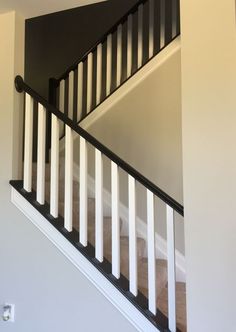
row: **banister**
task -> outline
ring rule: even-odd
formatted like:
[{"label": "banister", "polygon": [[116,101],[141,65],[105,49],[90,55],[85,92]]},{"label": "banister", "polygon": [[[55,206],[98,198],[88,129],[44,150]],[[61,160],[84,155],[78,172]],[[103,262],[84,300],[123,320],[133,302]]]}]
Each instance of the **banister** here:
[{"label": "banister", "polygon": [[84,62],[87,58],[88,54],[94,51],[99,44],[104,42],[109,34],[114,33],[119,25],[124,23],[127,19],[130,14],[132,14],[137,11],[138,8],[140,4],[143,4],[147,2],[149,0],[139,0],[134,6],[130,8],[130,10],[123,15],[116,23],[103,34],[103,36],[98,39],[93,46],[88,49],[85,54],[81,57],[63,73],[60,77],[56,78],[57,83],[62,80],[68,77],[69,74],[73,69],[74,71],[80,62]]},{"label": "banister", "polygon": [[172,208],[181,215],[184,216],[184,207],[174,199],[136,170],[130,165],[119,157],[113,152],[108,148],[100,142],[75,122],[70,119],[61,112],[47,101],[28,85],[26,84],[21,76],[16,76],[15,80],[15,84],[16,90],[20,93],[25,92],[31,96],[35,100],[43,106],[45,107],[48,112],[53,114],[65,124],[68,126],[81,136],[92,145],[103,153],[107,157],[114,162],[121,168],[136,179],[140,183]]}]

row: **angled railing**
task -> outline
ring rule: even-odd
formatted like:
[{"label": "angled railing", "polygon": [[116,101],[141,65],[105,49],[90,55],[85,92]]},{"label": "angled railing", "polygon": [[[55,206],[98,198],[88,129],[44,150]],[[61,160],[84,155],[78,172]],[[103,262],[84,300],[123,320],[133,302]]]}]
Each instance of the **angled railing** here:
[{"label": "angled railing", "polygon": [[[46,218],[83,253],[87,252],[86,256],[147,318],[161,331],[167,331],[176,332],[176,281],[175,272],[176,268],[175,257],[175,226],[174,217],[176,213],[183,216],[184,211],[181,205],[88,133],[74,121],[44,99],[25,83],[21,77],[17,76],[15,80],[17,92],[25,92],[24,162],[23,182],[11,183],[36,206],[48,206],[45,213]],[[154,200],[157,198],[164,202],[166,207],[167,247],[168,285],[168,319],[157,309],[156,288],[156,267],[155,238],[155,227],[154,223],[155,217]],[[137,244],[136,219],[136,187],[138,181],[146,190],[147,224],[148,288],[148,300],[138,291]],[[120,168],[128,174],[129,246],[129,281],[120,274],[120,265],[121,261],[120,252],[119,199],[119,176]],[[111,168],[112,242],[112,261],[108,270],[106,263],[104,266],[103,243],[103,155],[110,160]],[[95,182],[96,190],[95,199],[96,205],[95,228],[95,249],[90,251],[91,246],[88,242],[87,191],[87,176],[88,164],[87,151],[89,143],[95,151]],[[73,228],[73,164],[75,156],[73,150],[73,137],[74,133],[78,134],[80,142],[79,157],[80,175],[79,193],[80,201],[80,215],[79,234]],[[59,215],[58,200],[59,192],[59,134],[60,122],[65,126],[65,173],[64,218],[63,223],[57,225]],[[48,205],[45,201],[45,169],[46,141],[46,113],[52,114],[51,131],[51,152],[50,201]],[[33,132],[33,115],[35,102],[38,106],[37,165],[37,187],[35,199],[26,196],[32,192],[32,158]]]},{"label": "angled railing", "polygon": [[[141,68],[180,34],[180,19],[179,0],[140,0],[110,29],[75,63],[71,66],[57,79],[50,79],[49,101],[74,122],[78,122],[84,118]],[[59,130],[63,133],[63,127]]]}]

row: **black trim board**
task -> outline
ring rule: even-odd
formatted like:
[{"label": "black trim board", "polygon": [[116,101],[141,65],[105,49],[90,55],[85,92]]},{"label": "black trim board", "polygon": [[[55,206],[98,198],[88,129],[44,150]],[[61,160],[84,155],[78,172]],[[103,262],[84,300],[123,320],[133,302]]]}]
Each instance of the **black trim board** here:
[{"label": "black trim board", "polygon": [[[54,218],[50,215],[50,209],[48,204],[40,205],[36,200],[36,193],[33,191],[29,193],[23,189],[23,181],[19,180],[11,180],[10,185],[25,199],[53,226],[87,259],[95,267],[132,303],[154,326],[162,332],[168,332],[168,319],[162,312],[157,309],[157,313],[155,317],[148,309],[148,302],[146,297],[139,291],[137,298],[129,292],[129,282],[127,278],[122,275],[118,280],[111,273],[111,263],[107,260],[105,258],[103,263],[100,263],[95,257],[95,248],[89,242],[87,247],[82,246],[78,241],[79,237],[79,232],[74,229],[72,232],[68,232],[64,227],[64,220],[62,217]],[[177,332],[181,332],[181,331],[177,329]]]}]

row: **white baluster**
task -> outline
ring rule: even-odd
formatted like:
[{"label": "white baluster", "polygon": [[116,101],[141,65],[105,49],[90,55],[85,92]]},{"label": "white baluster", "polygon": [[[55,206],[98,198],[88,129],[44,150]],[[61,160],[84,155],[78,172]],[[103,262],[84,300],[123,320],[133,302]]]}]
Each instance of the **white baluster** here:
[{"label": "white baluster", "polygon": [[153,193],[149,190],[147,188],[147,240],[148,262],[148,301],[149,309],[155,316],[156,314],[156,268],[155,247],[155,236],[154,213],[154,197]]},{"label": "white baluster", "polygon": [[52,119],[51,140],[51,172],[50,193],[50,214],[55,218],[59,217],[58,216],[58,199],[59,191],[58,193],[59,179],[59,122],[58,118],[54,115],[52,113]]},{"label": "white baluster", "polygon": [[87,113],[89,113],[91,111],[92,107],[92,87],[93,69],[93,54],[91,53],[89,53],[87,60]]},{"label": "white baluster", "polygon": [[[63,113],[64,113],[65,107],[65,80],[61,80],[60,82],[59,89],[59,110]],[[60,138],[63,134],[64,132],[64,124],[61,120],[60,122],[60,132],[59,130]]]},{"label": "white baluster", "polygon": [[73,119],[73,110],[74,94],[74,71],[71,71],[69,74],[69,85],[68,102],[68,117],[71,119]]},{"label": "white baluster", "polygon": [[72,129],[68,126],[66,124],[65,139],[65,192],[64,213],[64,227],[70,232],[72,231],[73,227],[73,134]]},{"label": "white baluster", "polygon": [[149,60],[154,54],[154,0],[149,0]]},{"label": "white baluster", "polygon": [[28,192],[32,192],[32,160],[33,138],[33,99],[30,95],[26,93],[25,110],[25,125],[24,146],[24,176],[23,185],[24,189]]},{"label": "white baluster", "polygon": [[138,61],[138,67],[139,69],[142,65],[143,59],[143,4],[141,4],[138,9]]},{"label": "white baluster", "polygon": [[118,27],[117,32],[117,72],[116,85],[117,87],[120,86],[121,82],[122,72],[122,27],[121,23]]},{"label": "white baluster", "polygon": [[111,90],[111,86],[112,68],[112,36],[110,33],[107,38],[107,59],[106,76],[106,96],[108,96],[110,94]]},{"label": "white baluster", "polygon": [[99,104],[101,100],[102,86],[102,44],[99,44],[97,47],[97,72],[96,89],[96,102],[97,106]]},{"label": "white baluster", "polygon": [[38,104],[38,134],[37,155],[38,156],[37,163],[37,198],[36,198],[39,203],[43,205],[45,202],[45,153],[46,131],[46,109],[40,104]]},{"label": "white baluster", "polygon": [[102,154],[99,150],[95,149],[95,202],[96,206],[95,211],[95,225],[96,223],[95,230],[96,238],[95,245],[95,256],[101,263],[103,260],[103,165]]},{"label": "white baluster", "polygon": [[87,246],[87,144],[86,140],[82,137],[80,137],[80,242],[83,246]]},{"label": "white baluster", "polygon": [[119,211],[119,183],[118,166],[113,162],[111,162],[111,189],[112,197],[111,195],[112,203],[112,273],[118,280],[120,277],[120,232]]},{"label": "white baluster", "polygon": [[160,0],[160,8],[161,12],[160,19],[161,17],[160,30],[160,48],[163,48],[165,44],[165,0]]},{"label": "white baluster", "polygon": [[80,120],[82,116],[83,104],[83,62],[80,62],[78,66],[78,88],[77,107],[77,117],[78,121]]},{"label": "white baluster", "polygon": [[137,248],[136,227],[136,202],[135,183],[135,179],[131,176],[129,174],[128,178],[129,200],[129,276],[130,284],[129,288],[131,293],[136,296],[137,296],[138,292],[138,285],[137,264]]},{"label": "white baluster", "polygon": [[169,207],[171,206],[166,205],[167,221],[167,240],[168,262],[168,308],[169,326],[169,330],[172,332],[176,332],[176,288],[175,284],[176,280],[175,259],[175,247],[174,224],[174,213],[173,208]]},{"label": "white baluster", "polygon": [[177,1],[179,0],[172,0],[172,37],[176,36],[177,32]]},{"label": "white baluster", "polygon": [[132,15],[131,13],[128,17],[127,28],[127,78],[131,76],[132,70]]}]

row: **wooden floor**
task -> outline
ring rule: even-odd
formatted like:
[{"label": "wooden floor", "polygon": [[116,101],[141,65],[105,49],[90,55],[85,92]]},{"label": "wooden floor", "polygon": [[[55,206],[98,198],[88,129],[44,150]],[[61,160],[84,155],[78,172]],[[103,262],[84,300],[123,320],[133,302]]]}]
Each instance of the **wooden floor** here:
[{"label": "wooden floor", "polygon": [[[168,317],[168,295],[167,272],[167,260],[156,259],[156,277],[157,299],[157,308]],[[137,241],[138,257],[138,286],[140,291],[148,298],[148,264],[145,255],[146,244],[144,239],[138,237]],[[187,331],[186,326],[186,289],[184,283],[176,282],[176,297],[177,319],[177,326],[180,331],[185,332]],[[121,236],[120,240],[121,250],[121,273],[129,280],[129,240],[127,236]],[[95,243],[95,202],[94,198],[88,198],[88,240],[93,246]],[[107,215],[104,219],[104,257],[111,262],[111,217]],[[73,194],[73,227],[79,231],[79,183],[74,181],[73,186],[74,187]],[[64,191],[63,170],[60,170],[59,199],[59,213],[63,218],[64,214]],[[46,184],[45,188],[46,194],[46,201],[50,203],[50,169],[48,164],[46,170]],[[36,189],[36,165],[33,163],[33,188]],[[122,230],[122,220],[120,220],[120,227]]]}]

